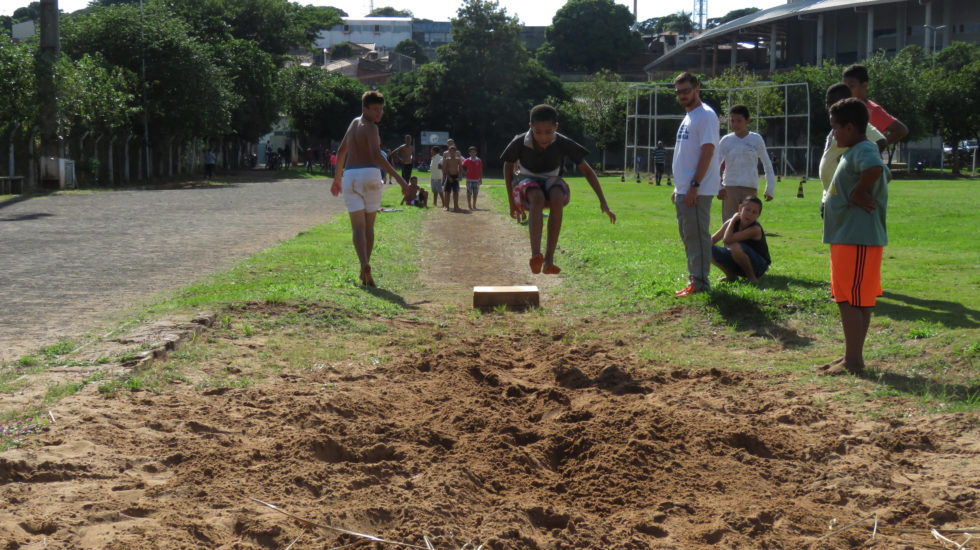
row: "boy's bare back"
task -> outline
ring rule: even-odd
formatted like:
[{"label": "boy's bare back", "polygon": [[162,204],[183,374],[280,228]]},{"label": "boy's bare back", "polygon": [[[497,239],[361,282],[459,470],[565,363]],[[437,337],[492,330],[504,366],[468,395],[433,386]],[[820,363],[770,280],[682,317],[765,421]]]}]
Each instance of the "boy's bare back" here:
[{"label": "boy's bare back", "polygon": [[376,154],[380,147],[380,140],[377,125],[361,116],[354,118],[348,129],[347,136],[349,147],[346,164],[352,166],[362,166],[375,165]]}]

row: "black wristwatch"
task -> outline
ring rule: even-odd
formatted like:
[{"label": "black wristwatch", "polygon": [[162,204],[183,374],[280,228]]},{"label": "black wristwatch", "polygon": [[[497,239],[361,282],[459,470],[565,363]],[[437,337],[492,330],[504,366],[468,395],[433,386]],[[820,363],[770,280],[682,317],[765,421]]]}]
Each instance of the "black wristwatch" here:
[{"label": "black wristwatch", "polygon": [[695,188],[700,187],[700,183],[696,180],[692,180],[690,183],[690,186]]}]

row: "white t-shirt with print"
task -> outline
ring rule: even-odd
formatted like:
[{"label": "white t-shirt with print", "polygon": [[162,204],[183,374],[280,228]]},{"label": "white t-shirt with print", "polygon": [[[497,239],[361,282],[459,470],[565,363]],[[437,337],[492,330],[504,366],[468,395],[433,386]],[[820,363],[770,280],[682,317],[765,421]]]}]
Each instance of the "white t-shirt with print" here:
[{"label": "white t-shirt with print", "polygon": [[700,183],[699,195],[716,195],[720,188],[720,179],[719,156],[717,152],[720,126],[718,116],[708,104],[703,103],[687,113],[678,130],[675,144],[672,167],[676,183],[674,191],[678,194],[686,194],[697,169],[701,154],[701,146],[710,143],[716,146],[708,169]]}]

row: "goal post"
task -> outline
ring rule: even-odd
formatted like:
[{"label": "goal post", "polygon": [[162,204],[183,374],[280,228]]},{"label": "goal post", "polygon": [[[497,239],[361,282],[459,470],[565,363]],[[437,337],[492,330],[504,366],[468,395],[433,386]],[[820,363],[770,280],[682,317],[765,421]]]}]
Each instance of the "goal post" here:
[{"label": "goal post", "polygon": [[[807,83],[775,83],[727,88],[701,88],[701,99],[719,114],[722,135],[729,132],[727,114],[732,105],[741,103],[749,107],[751,118],[749,129],[760,134],[763,138],[777,174],[784,177],[795,175],[807,180],[813,171],[810,138],[810,91]],[[653,172],[652,152],[658,141],[663,141],[667,153],[665,162],[669,168],[673,153],[676,133],[685,115],[684,109],[677,103],[672,85],[663,83],[643,83],[630,86],[627,93],[624,157],[624,172],[632,171],[639,182],[641,174]]]}]

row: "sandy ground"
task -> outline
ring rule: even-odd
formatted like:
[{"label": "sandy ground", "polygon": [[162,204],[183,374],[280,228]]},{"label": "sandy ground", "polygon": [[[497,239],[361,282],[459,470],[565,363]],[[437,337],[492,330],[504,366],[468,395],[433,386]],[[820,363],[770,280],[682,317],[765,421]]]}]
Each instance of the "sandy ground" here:
[{"label": "sandy ground", "polygon": [[[436,353],[410,349],[405,320],[386,320],[391,336],[384,363],[350,359],[304,371],[288,371],[256,387],[202,390],[181,383],[162,395],[137,391],[106,400],[89,387],[56,405],[57,422],[31,446],[0,454],[0,549],[129,549],[168,548],[278,549],[337,548],[361,538],[297,521],[250,499],[271,503],[305,520],[426,548],[425,536],[436,548],[549,549],[746,548],[941,548],[923,529],[934,527],[960,541],[953,528],[980,528],[980,440],[975,416],[948,414],[882,422],[855,416],[834,400],[818,400],[821,386],[800,383],[797,377],[662,365],[640,370],[630,341],[606,335],[617,320],[580,320],[579,330],[593,331],[587,343],[567,344],[563,334],[522,326],[518,315],[512,330],[485,333],[486,320],[461,312],[452,325],[413,321],[411,331],[429,331],[440,344]],[[432,213],[424,230],[431,235],[455,235],[425,261],[425,291],[405,299],[423,309],[466,304],[471,284],[534,282],[553,296],[561,279],[529,275],[524,231],[493,212]],[[251,355],[264,348],[266,335],[231,343]],[[484,281],[486,272],[506,273],[505,281]],[[359,548],[389,548],[395,545],[365,542]],[[681,313],[665,312],[664,323]]]}]

